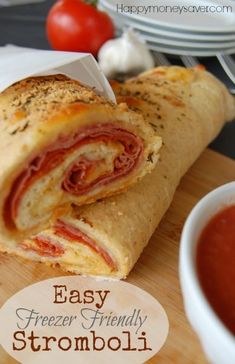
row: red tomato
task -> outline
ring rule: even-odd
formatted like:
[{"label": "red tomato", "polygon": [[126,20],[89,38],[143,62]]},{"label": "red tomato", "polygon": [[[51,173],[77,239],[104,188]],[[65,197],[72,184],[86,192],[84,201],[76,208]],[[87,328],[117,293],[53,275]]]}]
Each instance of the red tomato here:
[{"label": "red tomato", "polygon": [[102,44],[114,36],[114,27],[111,18],[104,12],[98,10],[95,6],[88,4],[81,0],[58,0],[53,6],[49,12],[47,19],[47,37],[53,49],[64,51],[76,51],[92,53],[93,55],[97,55],[98,51]]}]

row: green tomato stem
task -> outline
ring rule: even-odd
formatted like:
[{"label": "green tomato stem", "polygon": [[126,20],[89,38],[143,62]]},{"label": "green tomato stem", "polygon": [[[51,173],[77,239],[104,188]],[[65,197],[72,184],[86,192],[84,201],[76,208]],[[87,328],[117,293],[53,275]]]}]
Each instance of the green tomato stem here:
[{"label": "green tomato stem", "polygon": [[98,3],[98,0],[86,0],[84,1],[90,5],[97,7]]}]

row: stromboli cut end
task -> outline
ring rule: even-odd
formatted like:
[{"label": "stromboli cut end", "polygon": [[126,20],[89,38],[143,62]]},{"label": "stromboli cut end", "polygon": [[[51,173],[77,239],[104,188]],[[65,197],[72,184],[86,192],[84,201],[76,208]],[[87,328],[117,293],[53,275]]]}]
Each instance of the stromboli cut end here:
[{"label": "stromboli cut end", "polygon": [[158,153],[161,146],[161,138],[143,121],[142,117],[129,110],[125,104],[116,105],[99,96],[91,89],[61,75],[53,76],[30,78],[13,85],[0,95],[0,155],[5,155],[1,162],[0,187],[2,192],[0,202],[0,228],[3,237],[16,238],[21,236],[21,231],[25,234],[32,229],[37,231],[62,209],[68,210],[71,204],[81,205],[91,203],[97,200],[126,190],[130,185],[134,184],[153,169],[159,157]]}]

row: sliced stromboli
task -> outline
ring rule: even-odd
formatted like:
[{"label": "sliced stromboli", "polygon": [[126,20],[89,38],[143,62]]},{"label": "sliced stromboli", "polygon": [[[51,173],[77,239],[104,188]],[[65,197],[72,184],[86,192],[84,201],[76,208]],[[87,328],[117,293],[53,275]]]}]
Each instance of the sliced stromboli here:
[{"label": "sliced stromboli", "polygon": [[118,273],[122,256],[120,256],[118,251],[116,252],[110,248],[104,240],[104,236],[93,236],[92,232],[82,222],[75,218],[74,212],[72,217],[67,216],[62,219],[58,219],[54,224],[53,227],[46,230],[29,239],[25,239],[21,244],[18,244],[18,255],[27,256],[34,260],[38,260],[39,256],[41,261],[44,261],[52,265],[59,265],[65,269],[74,272],[79,272],[79,274],[98,276],[102,275],[105,276],[114,275]]},{"label": "sliced stromboli", "polygon": [[186,69],[178,67],[162,68],[157,68],[123,84],[114,83],[113,87],[119,102],[126,102],[130,108],[142,115],[149,124],[163,138],[163,146],[161,150],[161,157],[153,172],[126,192],[83,207],[74,207],[70,215],[60,216],[50,229],[28,239],[21,244],[9,250],[28,258],[46,262],[52,265],[59,264],[64,270],[86,275],[101,276],[116,278],[125,278],[133,267],[170,204],[180,179],[210,141],[218,134],[225,121],[235,118],[235,105],[234,100],[223,85],[210,74],[199,69]]},{"label": "sliced stromboli", "polygon": [[[129,110],[125,104],[116,105],[99,96],[92,90],[64,76],[54,76],[31,78],[20,82],[12,86],[0,95],[0,142],[1,164],[0,186],[1,190],[0,205],[0,228],[2,236],[16,237],[33,229],[37,229],[48,222],[52,215],[57,214],[59,206],[64,211],[68,210],[71,204],[81,205],[93,202],[97,200],[123,191],[153,169],[158,159],[158,153],[161,146],[161,139],[139,115]],[[153,156],[150,162],[148,155]]]}]

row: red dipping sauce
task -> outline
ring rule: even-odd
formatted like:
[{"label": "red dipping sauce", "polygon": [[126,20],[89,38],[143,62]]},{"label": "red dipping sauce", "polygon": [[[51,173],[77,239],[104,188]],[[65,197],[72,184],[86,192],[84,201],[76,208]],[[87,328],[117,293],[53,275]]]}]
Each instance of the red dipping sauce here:
[{"label": "red dipping sauce", "polygon": [[204,229],[200,237],[197,252],[197,267],[199,280],[205,295],[216,313],[231,332],[235,335],[235,204],[221,211],[211,219]]}]

